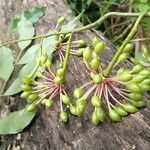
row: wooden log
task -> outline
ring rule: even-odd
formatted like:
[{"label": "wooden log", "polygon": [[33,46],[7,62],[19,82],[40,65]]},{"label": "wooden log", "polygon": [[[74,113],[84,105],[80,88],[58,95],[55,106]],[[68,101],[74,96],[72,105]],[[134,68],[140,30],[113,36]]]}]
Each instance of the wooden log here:
[{"label": "wooden log", "polygon": [[[3,150],[45,150],[87,150],[130,150],[134,149],[141,150],[150,150],[150,117],[149,113],[150,103],[147,99],[148,107],[140,110],[138,113],[131,115],[123,119],[122,123],[113,123],[107,118],[104,123],[97,127],[90,124],[90,116],[92,108],[88,111],[84,117],[80,118],[75,117],[71,116],[69,124],[64,124],[59,121],[58,116],[58,105],[55,105],[54,111],[50,110],[40,109],[37,116],[27,128],[21,133],[17,135],[5,136],[0,136],[0,149]],[[57,21],[58,17],[62,16],[66,16],[72,18],[69,8],[60,0],[21,0],[1,0],[0,3],[0,33],[0,37],[1,41],[10,40],[10,34],[6,33],[6,28],[10,21],[24,10],[37,6],[46,6],[47,10],[46,15],[41,19],[37,25],[37,34],[44,33],[50,30],[53,30]],[[78,58],[72,56],[69,66],[69,70],[67,74],[66,88],[71,95],[73,88],[79,86],[90,79],[87,75],[87,71],[82,61]],[[113,55],[115,51],[114,47],[110,43],[101,33],[88,31],[78,34],[76,38],[83,37],[89,42],[96,34],[103,39],[106,44],[107,49],[104,55],[103,54],[103,59],[108,61]],[[16,49],[16,44],[10,47],[13,49]],[[5,111],[3,107],[0,112]],[[7,98],[11,99],[12,97]]]}]

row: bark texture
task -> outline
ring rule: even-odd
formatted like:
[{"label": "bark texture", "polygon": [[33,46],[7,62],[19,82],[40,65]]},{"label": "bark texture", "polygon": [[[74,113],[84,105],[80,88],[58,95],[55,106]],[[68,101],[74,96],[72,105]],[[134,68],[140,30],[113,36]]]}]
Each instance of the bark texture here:
[{"label": "bark texture", "polygon": [[[116,124],[107,119],[100,126],[96,127],[90,124],[90,118],[91,111],[87,112],[83,118],[78,118],[71,116],[69,124],[64,124],[60,122],[58,118],[57,105],[55,105],[55,110],[45,110],[41,108],[37,116],[29,126],[21,133],[17,135],[7,136],[0,136],[0,150],[56,150],[121,150],[150,150],[150,117],[149,113],[150,103],[147,99],[148,107],[143,109],[142,109],[137,113],[124,118],[122,122]],[[7,26],[12,19],[19,14],[24,10],[37,6],[47,6],[47,11],[45,15],[39,22],[37,25],[37,34],[45,33],[49,30],[54,28],[58,18],[63,15],[69,17],[71,17],[69,8],[60,0],[1,0],[0,3],[0,41],[10,40],[10,36],[13,40],[14,37],[9,34],[5,32]],[[68,93],[72,91],[73,88],[82,85],[84,82],[89,80],[84,64],[78,58],[72,57],[69,67],[70,68],[67,75],[67,81],[66,85]],[[100,36],[105,42],[107,47],[107,50],[103,56],[103,59],[109,61],[115,52],[114,48],[107,39],[103,37],[101,33],[95,32],[87,31],[76,36],[77,37],[84,37],[88,42],[96,35]],[[10,47],[16,50],[16,44]],[[13,97],[8,97],[9,100],[13,101]],[[4,112],[4,108],[0,108],[2,113],[3,110]]]}]

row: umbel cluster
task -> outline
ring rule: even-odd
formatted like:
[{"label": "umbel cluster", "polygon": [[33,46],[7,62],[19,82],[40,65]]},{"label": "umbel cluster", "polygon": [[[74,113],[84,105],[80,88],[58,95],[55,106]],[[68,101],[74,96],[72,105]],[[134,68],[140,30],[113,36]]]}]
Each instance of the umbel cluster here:
[{"label": "umbel cluster", "polygon": [[[22,98],[27,100],[27,110],[32,111],[36,109],[40,104],[45,107],[52,108],[54,103],[59,100],[60,113],[59,111],[60,120],[64,122],[68,122],[70,113],[76,116],[83,116],[88,104],[93,108],[93,112],[90,112],[91,116],[91,121],[94,125],[98,125],[101,122],[103,122],[107,115],[115,122],[121,121],[122,117],[124,117],[131,113],[137,112],[139,108],[146,106],[143,94],[150,90],[150,69],[144,68],[142,64],[138,63],[131,68],[121,68],[117,71],[116,75],[111,75],[108,77],[106,77],[102,74],[105,68],[101,65],[102,59],[100,58],[102,53],[104,52],[105,46],[103,42],[99,38],[95,37],[92,41],[89,47],[84,40],[74,41],[71,42],[70,53],[79,57],[83,60],[87,69],[89,73],[90,80],[79,87],[75,88],[72,92],[72,97],[69,96],[65,90],[65,76],[64,59],[65,59],[64,54],[66,51],[67,43],[57,43],[55,46],[55,51],[58,55],[60,60],[59,66],[55,73],[51,69],[51,61],[47,54],[43,54],[40,59],[40,63],[41,71],[36,72],[33,77],[24,76],[22,88],[23,91],[21,95]],[[132,43],[128,43],[119,58],[117,63],[121,62],[126,60],[134,47]],[[105,114],[104,107],[108,109]]]}]

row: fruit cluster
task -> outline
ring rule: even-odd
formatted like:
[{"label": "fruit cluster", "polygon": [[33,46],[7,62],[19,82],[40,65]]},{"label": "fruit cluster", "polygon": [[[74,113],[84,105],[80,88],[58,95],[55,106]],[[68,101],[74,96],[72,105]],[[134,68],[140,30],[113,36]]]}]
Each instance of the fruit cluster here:
[{"label": "fruit cluster", "polygon": [[[132,69],[128,69],[122,68],[118,70],[117,75],[106,78],[103,74],[104,67],[101,64],[102,59],[100,57],[104,50],[105,46],[103,42],[98,38],[96,36],[92,41],[92,45],[93,46],[89,47],[84,40],[74,41],[72,43],[70,53],[77,56],[82,57],[89,72],[91,80],[80,87],[75,89],[73,93],[75,100],[68,96],[65,90],[65,71],[63,66],[64,60],[64,56],[63,54],[66,50],[67,43],[57,43],[55,51],[58,52],[60,60],[59,67],[54,74],[51,69],[51,62],[46,54],[42,55],[40,59],[41,72],[37,72],[32,78],[26,77],[23,80],[22,90],[23,90],[21,97],[27,100],[28,104],[27,109],[29,111],[33,111],[40,104],[50,108],[53,106],[54,100],[57,97],[59,97],[60,111],[60,119],[65,122],[68,122],[69,116],[66,110],[70,110],[71,114],[78,116],[82,116],[84,113],[87,105],[87,101],[90,96],[91,98],[91,104],[94,110],[91,116],[91,121],[94,125],[98,125],[101,122],[103,122],[106,116],[102,106],[103,102],[108,108],[108,113],[111,119],[116,122],[121,120],[121,118],[131,113],[137,112],[137,108],[144,107],[146,104],[144,100],[143,93],[150,90],[150,69],[144,69],[143,65],[139,64],[134,66]],[[134,45],[130,43],[127,44],[119,58],[118,61],[124,61],[133,49]]]}]

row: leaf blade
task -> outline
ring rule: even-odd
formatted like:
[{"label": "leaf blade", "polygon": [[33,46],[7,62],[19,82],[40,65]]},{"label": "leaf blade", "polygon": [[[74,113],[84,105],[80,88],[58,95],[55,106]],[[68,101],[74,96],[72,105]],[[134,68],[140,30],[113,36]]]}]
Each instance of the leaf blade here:
[{"label": "leaf blade", "polygon": [[10,134],[16,134],[22,131],[26,126],[30,124],[30,123],[34,117],[36,113],[36,110],[32,112],[28,112],[25,107],[24,109],[17,111],[14,112],[9,114],[9,115],[4,118],[0,120],[0,133],[1,135]]}]

